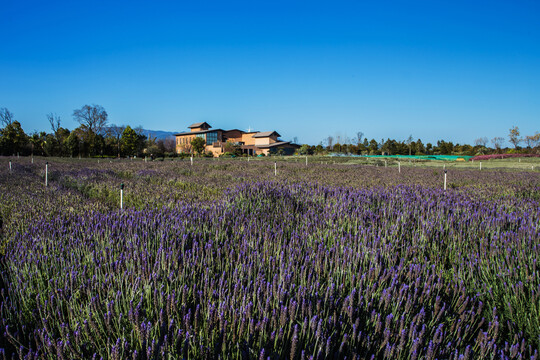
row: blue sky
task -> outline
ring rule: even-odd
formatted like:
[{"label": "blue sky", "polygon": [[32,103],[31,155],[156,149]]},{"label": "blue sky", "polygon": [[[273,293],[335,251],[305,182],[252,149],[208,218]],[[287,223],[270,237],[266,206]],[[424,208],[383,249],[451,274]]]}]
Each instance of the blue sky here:
[{"label": "blue sky", "polygon": [[427,142],[443,139],[459,143],[471,143],[478,137],[507,136],[509,127],[518,126],[524,136],[540,130],[540,2],[531,0],[497,1],[305,1],[210,1],[170,2],[108,1],[38,2],[2,0],[0,30],[0,106],[12,111],[27,133],[50,129],[45,114],[53,112],[61,116],[63,126],[72,129],[77,126],[72,117],[73,110],[87,104],[100,104],[107,110],[111,123],[137,125],[154,130],[183,131],[193,122],[206,121],[216,128],[278,130],[286,141],[296,136],[301,143],[317,144],[329,135],[345,137],[362,130],[368,138],[406,139],[410,134]]}]

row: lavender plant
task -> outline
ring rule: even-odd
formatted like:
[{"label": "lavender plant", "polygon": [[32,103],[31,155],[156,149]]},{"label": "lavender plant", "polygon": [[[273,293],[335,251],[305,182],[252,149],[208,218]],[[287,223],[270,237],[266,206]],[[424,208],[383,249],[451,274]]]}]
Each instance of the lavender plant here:
[{"label": "lavender plant", "polygon": [[[15,168],[12,174],[1,173],[3,213],[10,223],[5,252],[1,262],[3,287],[0,314],[6,352],[14,352],[18,358],[81,359],[92,358],[131,359],[182,358],[261,358],[265,359],[378,358],[434,359],[439,358],[536,358],[540,342],[538,257],[540,232],[537,174],[463,171],[453,174],[456,187],[443,192],[432,169],[406,168],[399,175],[392,169],[365,167],[282,165],[282,180],[263,172],[268,163],[207,162],[194,169],[183,163],[123,163],[101,166],[57,164],[50,189],[41,188],[41,173],[30,167]],[[120,181],[126,183],[127,210],[117,210],[115,191]]]}]

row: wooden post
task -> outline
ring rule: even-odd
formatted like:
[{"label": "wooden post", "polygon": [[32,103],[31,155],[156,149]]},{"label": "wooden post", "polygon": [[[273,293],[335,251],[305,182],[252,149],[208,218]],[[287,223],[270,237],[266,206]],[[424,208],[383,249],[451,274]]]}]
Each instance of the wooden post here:
[{"label": "wooden post", "polygon": [[482,162],[480,162],[479,169],[482,170]]},{"label": "wooden post", "polygon": [[190,157],[191,165],[192,167],[193,164],[193,156]]},{"label": "wooden post", "polygon": [[398,170],[399,174],[401,171],[400,166],[400,162],[398,162]]},{"label": "wooden post", "polygon": [[48,162],[46,162],[45,173],[45,185],[47,188],[48,184]]},{"label": "wooden post", "polygon": [[308,165],[308,158],[306,155],[305,164],[307,167]]},{"label": "wooden post", "polygon": [[275,162],[275,170],[274,168],[275,172],[275,176],[277,176],[277,162]]}]

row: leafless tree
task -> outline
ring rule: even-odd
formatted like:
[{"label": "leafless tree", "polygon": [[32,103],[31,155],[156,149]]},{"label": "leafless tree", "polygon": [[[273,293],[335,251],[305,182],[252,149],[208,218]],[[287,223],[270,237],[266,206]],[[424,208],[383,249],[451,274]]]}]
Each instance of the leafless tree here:
[{"label": "leafless tree", "polygon": [[527,147],[530,148],[536,147],[540,142],[540,133],[536,131],[535,135],[524,136],[526,137],[523,140],[527,143]]},{"label": "leafless tree", "polygon": [[504,141],[504,138],[502,137],[494,137],[491,141],[496,150],[500,150]]},{"label": "leafless tree", "polygon": [[99,105],[86,105],[79,109],[74,110],[73,115],[74,119],[80,124],[85,126],[94,133],[102,135],[104,131],[108,121],[108,115],[104,108]]},{"label": "leafless tree", "polygon": [[334,142],[334,138],[330,135],[329,135],[326,140],[327,142],[328,148],[332,149]]},{"label": "leafless tree", "polygon": [[358,131],[356,135],[357,135],[357,145],[360,145],[362,143],[362,139],[364,135],[364,133],[360,131]]},{"label": "leafless tree", "polygon": [[163,141],[165,152],[173,153],[176,152],[176,138],[171,136],[164,139]]},{"label": "leafless tree", "polygon": [[52,133],[55,134],[60,127],[61,120],[60,117],[53,113],[50,113],[46,115],[47,119],[49,122],[51,126]]},{"label": "leafless tree", "polygon": [[4,107],[5,108],[0,108],[0,123],[5,127],[11,124],[14,120],[14,115],[8,109]]},{"label": "leafless tree", "polygon": [[483,137],[475,139],[475,143],[474,141],[475,146],[481,146],[486,147],[486,146],[488,142],[488,138],[486,137]]}]

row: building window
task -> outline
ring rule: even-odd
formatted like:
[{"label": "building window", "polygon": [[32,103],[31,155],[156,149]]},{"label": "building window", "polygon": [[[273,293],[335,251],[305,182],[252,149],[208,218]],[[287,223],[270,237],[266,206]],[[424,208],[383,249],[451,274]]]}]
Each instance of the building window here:
[{"label": "building window", "polygon": [[206,144],[209,145],[213,144],[213,143],[218,141],[217,136],[218,135],[217,132],[210,132],[206,134]]}]

